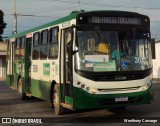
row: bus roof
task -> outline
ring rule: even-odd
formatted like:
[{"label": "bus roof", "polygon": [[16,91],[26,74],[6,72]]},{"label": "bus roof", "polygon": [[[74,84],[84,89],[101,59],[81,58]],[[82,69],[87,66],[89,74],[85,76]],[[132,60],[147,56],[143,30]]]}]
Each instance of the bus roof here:
[{"label": "bus roof", "polygon": [[48,27],[52,26],[68,21],[76,18],[78,14],[83,13],[87,14],[92,13],[105,13],[118,14],[116,15],[121,14],[125,14],[123,15],[128,14],[143,16],[147,16],[145,15],[144,15],[134,12],[124,11],[104,10],[97,10],[85,12],[86,11],[80,10],[82,11],[72,11],[70,14],[70,15],[64,17],[56,20],[49,23],[47,23],[43,25],[27,30],[22,32],[20,32],[16,34],[11,35],[8,39],[14,38],[18,38],[26,35],[27,34],[43,29],[47,28]]},{"label": "bus roof", "polygon": [[76,11],[72,11],[74,12],[71,12],[71,14],[62,18],[59,19],[46,24],[33,28],[22,32],[16,33],[18,34],[13,34],[13,35],[9,37],[9,39],[14,38],[16,38],[24,36],[27,34],[37,31],[41,29],[42,29],[52,26],[59,24],[63,22],[65,22],[73,19],[77,17],[76,16],[81,12]]}]

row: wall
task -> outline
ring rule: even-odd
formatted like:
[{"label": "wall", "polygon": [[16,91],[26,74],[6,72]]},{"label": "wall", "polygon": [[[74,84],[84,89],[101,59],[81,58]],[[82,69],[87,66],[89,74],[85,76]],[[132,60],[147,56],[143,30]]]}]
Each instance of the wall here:
[{"label": "wall", "polygon": [[6,56],[0,56],[0,79],[5,79],[6,75]]},{"label": "wall", "polygon": [[5,79],[6,75],[6,56],[7,52],[6,54],[7,47],[7,43],[5,42],[0,42],[0,80]]},{"label": "wall", "polygon": [[155,47],[156,53],[156,59],[151,60],[153,61],[153,78],[160,78],[160,43],[156,43]]}]

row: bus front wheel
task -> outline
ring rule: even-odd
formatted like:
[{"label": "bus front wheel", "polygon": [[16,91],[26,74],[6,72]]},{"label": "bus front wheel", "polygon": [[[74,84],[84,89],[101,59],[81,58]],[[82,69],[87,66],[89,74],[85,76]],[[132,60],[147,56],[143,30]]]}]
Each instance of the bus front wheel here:
[{"label": "bus front wheel", "polygon": [[25,100],[26,99],[26,95],[27,94],[23,93],[22,85],[23,87],[21,77],[18,81],[18,89],[17,89],[19,97],[21,98],[19,99]]},{"label": "bus front wheel", "polygon": [[56,115],[60,115],[64,113],[64,109],[60,103],[60,97],[59,93],[58,86],[59,85],[55,84],[53,94],[53,102],[54,110]]}]

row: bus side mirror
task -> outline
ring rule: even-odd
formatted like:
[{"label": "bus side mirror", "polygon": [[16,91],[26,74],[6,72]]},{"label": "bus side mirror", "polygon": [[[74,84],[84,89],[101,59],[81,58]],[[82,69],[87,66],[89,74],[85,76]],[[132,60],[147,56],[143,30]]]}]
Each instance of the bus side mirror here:
[{"label": "bus side mirror", "polygon": [[152,59],[156,59],[156,55],[155,46],[155,39],[151,39],[150,44],[151,42],[151,49],[152,55]]}]

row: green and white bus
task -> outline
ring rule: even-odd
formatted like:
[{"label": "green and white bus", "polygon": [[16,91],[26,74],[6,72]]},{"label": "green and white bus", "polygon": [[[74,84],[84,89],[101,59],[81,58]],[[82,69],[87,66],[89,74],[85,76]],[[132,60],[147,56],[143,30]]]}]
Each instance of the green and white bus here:
[{"label": "green and white bus", "polygon": [[54,108],[55,114],[59,115],[64,113],[64,107],[72,110],[85,109],[98,109],[116,107],[126,107],[131,105],[146,104],[151,103],[153,99],[152,84],[152,59],[154,52],[154,42],[151,41],[150,26],[150,21],[149,17],[135,12],[115,11],[92,11],[88,12],[82,11],[73,11],[70,15],[54,21],[26,31],[15,34],[9,37],[8,41],[7,60],[7,75],[6,79],[9,86],[17,90],[21,98],[24,99],[27,97],[32,96],[46,100],[51,102]]}]

